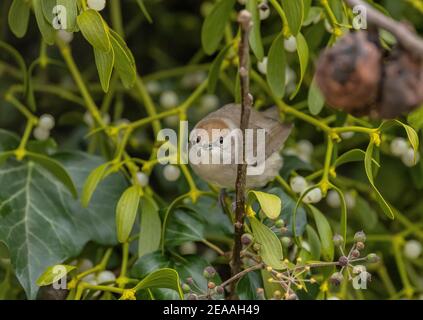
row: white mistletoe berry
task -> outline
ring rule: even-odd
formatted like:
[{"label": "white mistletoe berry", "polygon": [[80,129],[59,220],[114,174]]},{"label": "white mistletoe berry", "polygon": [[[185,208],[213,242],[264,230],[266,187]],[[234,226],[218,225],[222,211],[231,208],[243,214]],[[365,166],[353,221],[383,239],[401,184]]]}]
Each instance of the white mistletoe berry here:
[{"label": "white mistletoe berry", "polygon": [[110,282],[114,282],[116,279],[116,277],[114,273],[108,270],[104,270],[106,271],[103,271],[98,274],[96,279],[98,284],[106,283]]},{"label": "white mistletoe berry", "polygon": [[405,166],[409,167],[413,167],[418,163],[420,159],[420,155],[415,153],[414,149],[410,147],[410,148],[407,149],[403,155],[402,153],[401,159]]},{"label": "white mistletoe berry", "polygon": [[70,43],[73,40],[74,36],[72,32],[69,32],[65,30],[61,29],[59,31],[58,29],[57,35],[59,39],[66,43]]},{"label": "white mistletoe berry", "polygon": [[288,66],[287,66],[285,70],[285,85],[287,86],[293,84],[295,88],[296,84],[295,83],[297,79],[297,76],[293,69]]},{"label": "white mistletoe berry", "polygon": [[79,273],[81,273],[90,269],[93,267],[93,262],[91,260],[87,259],[82,259],[78,264],[77,268]]},{"label": "white mistletoe berry", "polygon": [[146,187],[148,185],[149,181],[149,177],[143,172],[137,172],[136,176],[137,178],[138,183],[143,187]]},{"label": "white mistletoe berry", "polygon": [[197,246],[195,242],[190,241],[182,244],[181,245],[179,248],[180,253],[183,255],[192,255],[197,253]]},{"label": "white mistletoe berry", "polygon": [[342,139],[347,140],[347,139],[351,139],[355,134],[353,131],[349,131],[347,132],[343,132],[340,134],[342,138]]},{"label": "white mistletoe berry", "polygon": [[173,91],[169,91],[171,90],[167,91],[164,91],[160,96],[160,103],[162,107],[167,108],[172,108],[177,106],[178,102],[178,98],[177,94]]},{"label": "white mistletoe berry", "polygon": [[354,208],[356,204],[356,199],[355,195],[351,192],[348,192],[344,195],[347,208],[351,210],[354,209]]},{"label": "white mistletoe berry", "polygon": [[174,165],[166,165],[163,171],[163,176],[164,174],[165,179],[172,182],[178,180],[179,176],[180,178],[180,172],[181,174],[179,167],[178,167]]},{"label": "white mistletoe berry", "polygon": [[332,208],[339,208],[341,205],[341,200],[339,194],[334,190],[330,190],[327,195],[326,200],[327,204]]},{"label": "white mistletoe berry", "polygon": [[297,144],[297,149],[299,153],[305,155],[310,156],[313,154],[314,148],[313,144],[308,140],[299,140]]},{"label": "white mistletoe berry", "polygon": [[213,94],[205,94],[201,99],[200,106],[206,111],[211,111],[217,108],[219,104],[219,100],[217,96]]},{"label": "white mistletoe berry", "polygon": [[407,258],[412,259],[416,259],[421,255],[422,251],[422,245],[419,241],[415,240],[410,240],[406,242],[404,246],[404,254]]},{"label": "white mistletoe berry", "polygon": [[83,118],[84,123],[90,127],[93,127],[94,125],[94,120],[90,113],[89,112],[85,112],[87,113],[84,113]]},{"label": "white mistletoe berry", "polygon": [[50,135],[50,130],[44,128],[39,126],[38,126],[34,129],[33,134],[35,138],[36,139],[40,141],[44,141],[48,139]]},{"label": "white mistletoe berry", "polygon": [[88,0],[87,3],[89,8],[94,9],[92,10],[100,11],[104,9],[106,4],[106,1],[104,0]]},{"label": "white mistletoe berry", "polygon": [[303,201],[305,203],[309,203],[307,204],[314,203],[319,203],[322,198],[322,192],[320,188],[316,187],[311,190],[304,196]]},{"label": "white mistletoe berry", "polygon": [[270,15],[270,8],[266,1],[264,1],[258,6],[259,12],[259,14],[260,20],[264,20],[268,18]]},{"label": "white mistletoe berry", "polygon": [[284,46],[286,51],[291,52],[296,52],[297,48],[297,42],[295,37],[293,36],[291,36],[284,40]]},{"label": "white mistletoe berry", "polygon": [[50,130],[54,128],[55,124],[55,120],[53,116],[49,114],[43,114],[39,119],[38,126],[47,130]]},{"label": "white mistletoe berry", "polygon": [[267,68],[268,58],[266,57],[264,57],[262,61],[257,62],[257,67],[258,71],[264,75],[268,74],[267,73]]},{"label": "white mistletoe berry", "polygon": [[301,176],[296,176],[291,179],[290,182],[291,189],[296,193],[300,194],[307,188],[308,184],[305,178]]},{"label": "white mistletoe berry", "polygon": [[156,81],[149,81],[146,85],[147,91],[151,94],[155,95],[160,93],[161,89],[160,83]]},{"label": "white mistletoe berry", "polygon": [[90,274],[86,275],[86,276],[82,278],[82,281],[88,283],[92,285],[98,285],[98,283],[94,274]]},{"label": "white mistletoe berry", "polygon": [[401,137],[396,137],[398,138],[393,139],[390,145],[390,150],[393,155],[399,157],[405,154],[409,147],[407,140]]}]

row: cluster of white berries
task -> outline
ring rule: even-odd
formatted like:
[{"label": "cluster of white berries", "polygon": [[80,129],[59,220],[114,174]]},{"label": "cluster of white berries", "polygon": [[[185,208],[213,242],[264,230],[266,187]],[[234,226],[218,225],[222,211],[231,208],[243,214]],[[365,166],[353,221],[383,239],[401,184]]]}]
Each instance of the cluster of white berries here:
[{"label": "cluster of white berries", "polygon": [[197,87],[199,85],[207,78],[207,74],[206,73],[202,71],[197,71],[199,72],[190,73],[185,75],[181,80],[181,84],[183,88],[188,89],[193,89]]},{"label": "cluster of white berries", "polygon": [[410,240],[405,243],[403,250],[405,257],[406,257],[413,260],[418,258],[421,255],[422,251],[422,243],[416,240]]},{"label": "cluster of white berries", "polygon": [[33,133],[35,138],[40,141],[44,141],[48,139],[50,135],[50,131],[54,128],[55,124],[55,120],[53,116],[49,114],[43,114],[39,119],[37,127],[34,129]]},{"label": "cluster of white berries", "polygon": [[291,155],[296,156],[302,160],[303,161],[308,163],[311,161],[311,157],[314,151],[314,147],[312,143],[310,141],[306,140],[300,140],[295,147],[285,148],[284,150],[284,154],[287,155]]},{"label": "cluster of white berries", "polygon": [[[96,274],[93,273],[86,276],[81,280],[88,283],[89,283],[93,285],[103,284],[116,281],[116,277],[114,273],[108,270],[104,270]],[[77,265],[78,272],[81,273],[93,268],[93,264],[91,260],[87,259],[82,259],[78,264],[77,261],[75,261],[71,262],[71,265]]]},{"label": "cluster of white berries", "polygon": [[88,0],[87,3],[89,8],[98,11],[100,11],[104,9],[106,5],[106,0]]},{"label": "cluster of white berries", "polygon": [[[327,204],[331,207],[334,208],[340,208],[341,204],[341,200],[339,194],[334,190],[330,190],[327,195],[326,200]],[[356,200],[355,196],[353,192],[349,191],[344,193],[344,197],[346,205],[348,209],[352,209],[354,208],[356,204]]]},{"label": "cluster of white berries", "polygon": [[155,81],[149,81],[148,83],[147,81],[146,88],[147,90],[150,94],[155,95],[159,94],[161,91],[161,86],[159,82]]},{"label": "cluster of white berries", "polygon": [[[294,176],[290,181],[290,186],[293,191],[298,194],[302,194],[308,187],[308,183],[304,177],[300,176]],[[315,187],[307,192],[303,199],[303,202],[311,204],[312,203],[316,203],[320,202],[323,196],[321,189],[319,187]]]},{"label": "cluster of white berries", "polygon": [[169,90],[162,92],[160,96],[160,105],[164,108],[168,109],[173,108],[177,106],[179,101],[178,95],[173,91],[172,90]]},{"label": "cluster of white berries", "polygon": [[166,165],[163,170],[163,174],[164,178],[168,181],[173,182],[179,179],[181,172],[178,166],[172,165],[168,164],[170,165]]},{"label": "cluster of white berries", "polygon": [[409,142],[405,139],[401,137],[395,137],[397,138],[393,139],[390,145],[390,150],[392,154],[393,155],[400,158],[405,166],[409,167],[413,167],[414,166],[419,162],[420,158],[420,157],[419,153],[416,154],[414,150],[409,144]]}]

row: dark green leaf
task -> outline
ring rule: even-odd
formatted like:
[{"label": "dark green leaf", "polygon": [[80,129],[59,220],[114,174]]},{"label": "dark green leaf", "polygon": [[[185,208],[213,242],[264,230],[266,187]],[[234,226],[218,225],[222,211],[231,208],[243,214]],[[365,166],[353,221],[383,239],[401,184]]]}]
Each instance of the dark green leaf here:
[{"label": "dark green leaf", "polygon": [[133,288],[137,291],[145,289],[156,288],[166,288],[174,290],[178,293],[181,299],[183,299],[183,295],[182,290],[180,286],[179,275],[175,270],[167,268],[163,268],[165,269],[160,269],[153,272],[148,275]]},{"label": "dark green leaf", "polygon": [[308,104],[310,112],[313,115],[317,115],[320,113],[324,106],[325,100],[323,95],[317,85],[315,81],[315,78],[311,83],[310,88],[308,94]]}]

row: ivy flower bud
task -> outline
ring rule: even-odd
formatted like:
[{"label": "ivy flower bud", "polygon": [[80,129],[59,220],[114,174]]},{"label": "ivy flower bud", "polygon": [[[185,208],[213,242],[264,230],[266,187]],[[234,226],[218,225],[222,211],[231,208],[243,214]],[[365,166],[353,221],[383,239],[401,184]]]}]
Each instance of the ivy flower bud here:
[{"label": "ivy flower bud", "polygon": [[212,278],[216,275],[216,270],[211,266],[209,266],[205,268],[203,272],[203,276],[207,279],[211,279]]},{"label": "ivy flower bud", "polygon": [[351,257],[355,259],[359,257],[360,257],[360,251],[356,249],[351,252]]},{"label": "ivy flower bud", "polygon": [[379,255],[378,257],[375,253],[372,253],[368,254],[366,258],[367,262],[372,263],[378,263],[380,260]]},{"label": "ivy flower bud", "polygon": [[334,245],[338,247],[343,245],[344,243],[344,238],[340,235],[339,234],[335,234],[333,237],[333,241]]},{"label": "ivy flower bud", "polygon": [[187,293],[191,291],[191,287],[186,283],[184,283],[183,285],[182,283],[182,288],[183,292]]},{"label": "ivy flower bud", "polygon": [[218,286],[215,288],[217,293],[220,294],[224,294],[224,288],[222,286]]},{"label": "ivy flower bud", "polygon": [[281,228],[285,226],[285,223],[283,219],[278,219],[275,223],[275,227],[277,228]]},{"label": "ivy flower bud", "polygon": [[339,272],[335,272],[337,273],[332,274],[331,278],[330,276],[330,281],[333,285],[337,286],[341,284],[344,278],[342,274]]},{"label": "ivy flower bud", "polygon": [[363,250],[365,248],[365,244],[362,242],[357,242],[356,245],[356,249],[359,250]]},{"label": "ivy flower bud", "polygon": [[338,261],[340,266],[344,267],[348,265],[349,261],[349,259],[345,256],[341,256]]},{"label": "ivy flower bud", "polygon": [[364,232],[363,231],[359,231],[355,233],[354,238],[354,242],[363,242],[363,244],[366,240],[366,236]]},{"label": "ivy flower bud", "polygon": [[214,289],[216,286],[217,285],[213,282],[208,282],[207,286],[208,286],[209,289]]},{"label": "ivy flower bud", "polygon": [[187,300],[198,300],[198,296],[195,294],[192,293],[188,295]]},{"label": "ivy flower bud", "polygon": [[243,245],[247,245],[251,244],[253,240],[253,236],[250,234],[246,233],[241,236],[241,242]]}]

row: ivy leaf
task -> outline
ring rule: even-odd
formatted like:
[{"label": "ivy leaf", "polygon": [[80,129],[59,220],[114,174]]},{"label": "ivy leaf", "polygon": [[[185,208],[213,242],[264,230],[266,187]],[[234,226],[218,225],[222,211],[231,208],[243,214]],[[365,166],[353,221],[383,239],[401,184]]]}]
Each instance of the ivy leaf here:
[{"label": "ivy leaf", "polygon": [[[114,223],[115,219],[114,209],[118,199],[117,195],[121,193],[126,185],[125,179],[117,174],[109,177],[107,182],[98,189],[88,209],[84,209],[58,179],[42,166],[35,162],[18,162],[10,158],[0,169],[0,185],[9,187],[0,189],[0,240],[8,246],[15,274],[23,287],[29,299],[34,299],[38,290],[36,281],[47,267],[60,263],[71,257],[77,256],[87,242],[91,240],[104,245],[112,245],[117,243]],[[72,178],[78,190],[81,190],[83,184],[90,171],[104,161],[97,157],[90,156],[84,153],[58,153],[52,158],[61,163]],[[4,138],[0,133],[0,145]]]},{"label": "ivy leaf", "polygon": [[171,289],[176,291],[181,299],[183,299],[183,295],[182,290],[180,286],[179,276],[176,270],[166,268],[160,269],[153,272],[148,275],[133,288],[137,291],[139,290],[155,288],[166,288]]},{"label": "ivy leaf", "polygon": [[107,52],[94,48],[95,61],[101,85],[104,92],[108,92],[109,88],[110,80],[112,74],[114,63],[115,57],[114,50],[110,50]]},{"label": "ivy leaf", "polygon": [[8,17],[8,21],[10,29],[14,33],[16,37],[21,38],[26,34],[28,27],[29,18],[30,12],[30,8],[26,0],[13,0],[13,1],[9,10]]},{"label": "ivy leaf", "polygon": [[284,96],[285,88],[286,66],[286,58],[284,46],[284,39],[282,33],[276,37],[271,46],[268,55],[267,81],[273,93],[276,97],[281,98]]},{"label": "ivy leaf", "polygon": [[241,278],[237,284],[236,289],[237,294],[240,300],[257,300],[261,298],[257,294],[257,288],[263,288],[263,283],[260,271],[253,271],[255,272],[250,272]]},{"label": "ivy leaf", "polygon": [[254,197],[259,202],[261,209],[265,214],[267,217],[274,220],[278,218],[281,212],[281,208],[282,204],[281,199],[277,196],[273,194],[257,191],[249,191],[248,194],[249,203],[253,203]]},{"label": "ivy leaf", "polygon": [[283,269],[284,267],[282,262],[283,258],[283,255],[281,243],[273,231],[263,224],[255,217],[250,217],[250,221],[254,237],[256,242],[261,245],[259,253],[265,263],[275,269]]},{"label": "ivy leaf", "polygon": [[60,181],[64,184],[76,199],[77,197],[77,191],[72,179],[61,164],[55,160],[43,155],[30,152],[26,152],[28,158],[39,164],[49,171],[53,175]]},{"label": "ivy leaf", "polygon": [[140,205],[141,221],[138,245],[138,256],[141,257],[147,254],[155,251],[159,249],[160,245],[161,231],[161,222],[159,214],[159,209],[157,205],[151,197],[145,195],[141,198]]},{"label": "ivy leaf", "polygon": [[120,198],[116,210],[116,220],[117,234],[119,242],[123,243],[127,241],[129,237],[133,227],[136,217],[138,209],[140,199],[141,189],[139,185],[134,185],[125,190],[125,191]]},{"label": "ivy leaf", "polygon": [[204,239],[205,227],[205,220],[196,212],[190,208],[186,207],[178,207],[173,211],[172,215],[169,220],[167,230],[166,228],[165,241],[166,245],[171,246],[176,246],[188,241],[199,241]]},{"label": "ivy leaf", "polygon": [[256,57],[259,61],[263,60],[264,56],[264,52],[260,28],[261,22],[260,18],[258,5],[257,0],[247,0],[246,9],[251,13],[252,17],[252,22],[253,24],[250,33],[249,37],[249,41],[251,49]]},{"label": "ivy leaf", "polygon": [[130,50],[127,46],[125,42],[117,33],[110,29],[112,46],[115,56],[114,61],[114,65],[123,83],[124,87],[128,89],[132,87],[136,79],[136,67],[135,60]]},{"label": "ivy leaf", "polygon": [[213,54],[217,50],[222,39],[224,35],[224,31],[227,23],[229,20],[230,14],[234,5],[236,0],[221,0],[216,2],[213,8],[209,14],[206,18],[202,26],[201,37],[202,45],[205,52],[209,55]]},{"label": "ivy leaf", "polygon": [[54,44],[55,40],[55,31],[53,27],[49,23],[46,19],[44,15],[42,5],[42,1],[40,0],[33,0],[32,2],[33,8],[38,26],[44,40],[47,44],[52,45]]},{"label": "ivy leaf", "polygon": [[295,1],[282,1],[282,6],[287,18],[289,27],[292,34],[292,35],[297,36],[301,28],[303,20],[304,20],[304,4],[302,0],[297,0]]},{"label": "ivy leaf", "polygon": [[77,18],[77,23],[85,39],[96,49],[108,52],[111,48],[111,43],[108,29],[109,29],[102,17],[98,12],[92,9],[87,10],[82,12]]},{"label": "ivy leaf", "polygon": [[37,280],[36,284],[39,286],[46,286],[58,281],[64,277],[70,272],[75,269],[76,269],[76,266],[68,265],[55,265],[47,268],[44,272]]},{"label": "ivy leaf", "polygon": [[[300,67],[300,79],[296,87],[295,91],[291,94],[290,98],[291,100],[296,96],[299,91],[305,75],[308,66],[309,54],[309,49],[306,40],[302,34],[298,33],[296,37],[297,45],[297,51],[299,59]],[[298,1],[301,2],[303,1]]]}]

